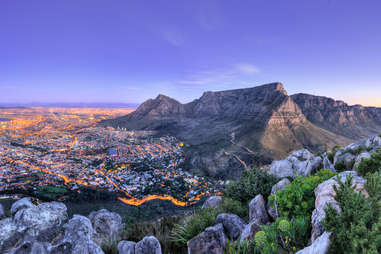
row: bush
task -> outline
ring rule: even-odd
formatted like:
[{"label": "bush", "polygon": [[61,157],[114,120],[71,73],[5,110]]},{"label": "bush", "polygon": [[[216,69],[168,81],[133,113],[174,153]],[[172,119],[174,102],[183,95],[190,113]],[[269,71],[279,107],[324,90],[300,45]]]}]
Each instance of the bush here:
[{"label": "bush", "polygon": [[369,173],[373,173],[376,172],[381,169],[381,149],[380,149],[375,152],[377,153],[372,154],[370,159],[363,158],[359,164],[356,170],[361,176],[365,176]]},{"label": "bush", "polygon": [[341,146],[336,146],[332,148],[331,152],[327,153],[328,158],[332,164],[334,161],[334,157],[339,149],[341,149]]},{"label": "bush", "polygon": [[104,253],[107,254],[118,254],[118,250],[117,245],[118,245],[118,241],[113,241],[109,238],[103,238],[100,243],[100,246]]},{"label": "bush", "polygon": [[263,170],[259,169],[250,169],[252,170],[244,171],[242,175],[238,181],[233,182],[228,185],[224,193],[224,196],[242,202],[243,204],[253,199],[256,195],[261,194],[266,197],[270,194],[272,186],[277,182],[277,178],[275,176],[271,175]]},{"label": "bush", "polygon": [[326,230],[334,234],[330,247],[330,253],[365,253],[374,254],[381,253],[381,207],[380,203],[381,195],[381,171],[367,176],[367,182],[365,188],[369,196],[367,199],[361,192],[355,192],[355,186],[352,186],[352,176],[348,177],[344,183],[338,178],[339,187],[333,186],[336,193],[335,199],[338,203],[341,209],[340,213],[330,206],[325,210],[326,216],[323,224]]},{"label": "bush", "polygon": [[238,215],[241,218],[245,220],[247,220],[249,216],[249,210],[247,202],[245,203],[239,202],[241,201],[234,200],[230,198],[223,197],[220,210],[221,209],[222,211],[220,212],[226,213],[230,213]]},{"label": "bush", "polygon": [[314,190],[319,184],[328,179],[334,176],[336,174],[328,170],[319,170],[315,175],[303,178],[300,176],[294,179],[294,181],[284,189],[279,191],[274,195],[270,196],[269,199],[270,205],[278,210],[279,215],[292,219],[298,217],[304,217],[309,219],[314,208],[315,200]]},{"label": "bush", "polygon": [[255,246],[254,241],[245,240],[242,242],[239,241],[241,240],[233,241],[232,241],[228,239],[225,248],[225,254],[245,254],[252,253],[254,250]]},{"label": "bush", "polygon": [[212,208],[205,208],[194,212],[184,223],[179,224],[175,225],[171,233],[171,237],[172,241],[176,243],[180,246],[186,246],[187,242],[202,232],[208,227],[215,225],[216,217],[220,212],[218,209]]}]

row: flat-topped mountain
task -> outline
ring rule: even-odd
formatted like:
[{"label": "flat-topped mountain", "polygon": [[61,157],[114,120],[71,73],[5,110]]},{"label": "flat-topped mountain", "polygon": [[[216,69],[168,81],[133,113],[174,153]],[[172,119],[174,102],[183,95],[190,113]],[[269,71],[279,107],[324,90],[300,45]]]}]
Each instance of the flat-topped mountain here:
[{"label": "flat-topped mountain", "polygon": [[[350,131],[341,133],[339,124],[345,125],[345,122],[337,122],[335,117],[346,112],[344,108],[324,108],[324,102],[321,102],[322,106],[312,98],[319,97],[308,95],[299,95],[289,96],[281,83],[272,83],[256,87],[216,92],[206,92],[198,99],[186,104],[181,103],[164,95],[148,100],[139,106],[137,110],[125,116],[101,122],[103,126],[123,127],[132,130],[155,130],[160,135],[172,135],[185,142],[185,150],[187,157],[185,166],[189,169],[208,175],[221,178],[230,178],[239,175],[244,164],[251,165],[269,164],[273,159],[278,159],[297,149],[306,148],[316,152],[324,150],[337,144],[348,144],[356,138],[378,133],[381,129],[381,124],[379,116],[381,109],[363,107],[363,112],[358,105],[353,110],[354,114],[365,114],[368,120],[365,124],[359,120],[350,121],[354,128],[362,131],[350,136]],[[333,119],[325,124],[324,119]],[[341,105],[340,101],[331,105]],[[321,113],[322,119],[315,115]]]}]

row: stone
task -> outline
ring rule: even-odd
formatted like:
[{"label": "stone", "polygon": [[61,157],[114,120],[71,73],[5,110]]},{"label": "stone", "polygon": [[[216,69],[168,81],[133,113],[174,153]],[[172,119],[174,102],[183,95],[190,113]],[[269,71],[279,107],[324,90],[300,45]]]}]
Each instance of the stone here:
[{"label": "stone", "polygon": [[272,187],[271,191],[271,195],[273,195],[277,193],[277,191],[283,190],[285,187],[291,183],[287,178],[284,178],[282,179],[276,184]]},{"label": "stone", "polygon": [[356,169],[360,163],[361,163],[362,159],[369,159],[371,158],[371,154],[368,152],[362,152],[361,154],[356,157],[355,162],[353,169]]},{"label": "stone", "polygon": [[218,208],[220,206],[222,199],[222,197],[220,196],[212,196],[208,198],[204,203],[202,207],[203,208]]},{"label": "stone", "polygon": [[17,247],[8,253],[11,254],[48,254],[49,243],[43,243],[36,241],[30,240],[26,240]]},{"label": "stone", "polygon": [[23,209],[36,207],[36,205],[35,205],[31,202],[31,198],[29,197],[25,197],[13,203],[11,207],[11,213],[13,217],[17,212],[18,211]]},{"label": "stone", "polygon": [[294,152],[287,158],[284,160],[274,161],[270,166],[270,173],[278,177],[278,178],[293,177],[301,176],[304,177],[316,172],[317,170],[321,168],[322,162],[322,158],[319,156],[316,157],[306,149],[302,149]]},{"label": "stone", "polygon": [[222,213],[224,214],[219,214],[216,219],[216,223],[221,223],[228,237],[232,240],[237,240],[240,236],[242,232],[246,225],[245,223],[239,216],[232,214]]},{"label": "stone", "polygon": [[262,195],[260,194],[250,201],[249,206],[249,217],[250,221],[255,220],[261,225],[265,224],[269,222],[269,217],[266,210],[266,204],[264,199]]},{"label": "stone", "polygon": [[12,248],[17,242],[21,241],[22,237],[22,236],[17,230],[17,226],[12,219],[13,218],[6,218],[2,220],[0,220],[0,253],[6,252],[6,250],[8,250]]},{"label": "stone", "polygon": [[136,244],[135,249],[135,254],[162,254],[160,242],[153,236],[146,236],[140,241]]},{"label": "stone", "polygon": [[247,224],[241,234],[240,241],[242,242],[247,239],[253,239],[255,235],[259,230],[260,232],[260,225],[262,225],[255,220],[252,221],[248,223],[250,224]]},{"label": "stone", "polygon": [[118,243],[118,248],[119,254],[135,254],[135,249],[136,243],[131,241],[122,241]]},{"label": "stone", "polygon": [[0,220],[4,218],[5,218],[5,212],[3,207],[0,203]]},{"label": "stone", "polygon": [[323,168],[325,169],[329,169],[333,171],[334,172],[336,172],[334,165],[330,160],[328,157],[327,153],[324,153],[322,156],[322,160]]},{"label": "stone", "polygon": [[325,210],[329,204],[334,208],[340,212],[340,208],[337,203],[334,199],[335,194],[333,186],[338,185],[336,181],[336,177],[340,177],[341,181],[345,181],[348,175],[353,175],[353,185],[356,185],[355,191],[361,191],[364,195],[368,195],[365,190],[364,185],[366,180],[358,175],[356,171],[344,171],[338,175],[327,180],[317,186],[314,191],[316,199],[315,200],[315,208],[313,212],[311,217],[312,229],[311,242],[313,242],[325,231],[324,226],[321,224],[325,217]]},{"label": "stone", "polygon": [[365,142],[365,147],[369,150],[376,150],[380,148],[381,148],[381,137],[377,136],[370,136]]},{"label": "stone", "polygon": [[214,226],[206,228],[205,231],[188,241],[187,245],[188,247],[188,254],[225,254],[225,246],[227,241],[226,237],[224,233],[224,228],[222,224],[218,224]]},{"label": "stone", "polygon": [[324,232],[321,236],[316,239],[311,245],[297,252],[296,254],[326,254],[328,253],[331,240],[331,237],[332,233]]},{"label": "stone", "polygon": [[122,220],[121,216],[117,213],[111,212],[105,209],[101,209],[101,210],[94,212],[90,213],[89,218],[92,224],[95,231],[96,237],[99,242],[102,238],[106,237],[113,241],[117,241],[120,240],[120,231],[121,231],[123,227]]},{"label": "stone", "polygon": [[51,241],[58,233],[61,229],[61,227],[66,221],[68,217],[67,212],[67,208],[63,203],[57,202],[52,202],[48,203],[44,203],[37,206],[34,206],[22,209],[18,209],[17,213],[14,216],[14,222],[16,223],[18,232],[22,233],[35,238],[39,241]]},{"label": "stone", "polygon": [[337,152],[334,158],[334,161],[335,169],[338,170],[337,166],[339,162],[344,162],[345,166],[346,166],[346,170],[352,170],[354,165],[355,159],[356,161],[356,156],[349,152],[346,152],[341,150]]}]

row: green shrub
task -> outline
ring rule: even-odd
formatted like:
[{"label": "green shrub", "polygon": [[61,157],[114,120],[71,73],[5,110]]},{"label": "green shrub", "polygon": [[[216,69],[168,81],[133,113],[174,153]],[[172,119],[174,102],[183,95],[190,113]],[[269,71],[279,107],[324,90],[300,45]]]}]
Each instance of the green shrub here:
[{"label": "green shrub", "polygon": [[220,212],[218,209],[212,208],[204,208],[194,212],[188,219],[187,217],[186,222],[175,225],[171,233],[171,237],[172,241],[176,243],[180,246],[186,246],[187,242],[202,232],[208,227],[215,225],[216,217]]},{"label": "green shrub", "polygon": [[114,241],[109,238],[103,238],[100,243],[100,246],[104,253],[107,254],[118,254],[118,250],[117,245],[118,245],[118,241]]},{"label": "green shrub", "polygon": [[271,175],[263,170],[259,169],[250,169],[252,170],[244,171],[242,175],[238,181],[234,181],[228,185],[224,192],[224,196],[232,199],[237,200],[243,203],[247,202],[254,198],[256,195],[261,194],[266,197],[270,194],[272,186],[277,182],[277,178],[275,176]]},{"label": "green shrub", "polygon": [[233,241],[232,241],[228,239],[225,248],[225,254],[245,254],[252,253],[254,249],[255,245],[253,241],[245,240],[242,242],[239,241],[241,240]]},{"label": "green shrub", "polygon": [[370,156],[372,157],[368,159],[364,158],[363,158],[357,167],[357,171],[361,176],[365,176],[369,173],[373,173],[376,172],[381,169],[381,149],[380,149]]},{"label": "green shrub", "polygon": [[334,157],[339,149],[341,149],[341,146],[334,146],[331,151],[332,152],[328,152],[327,154],[328,158],[332,164],[334,161]]},{"label": "green shrub", "polygon": [[314,175],[307,177],[303,178],[300,176],[294,179],[292,183],[285,187],[285,189],[279,191],[274,195],[270,196],[269,199],[270,205],[278,210],[278,214],[287,218],[292,219],[297,217],[301,217],[310,218],[312,212],[314,208],[315,199],[314,190],[319,184],[328,179],[334,176],[336,174],[328,170],[320,170]]},{"label": "green shrub", "polygon": [[339,187],[334,186],[334,190],[336,194],[335,199],[338,203],[341,209],[340,213],[329,205],[326,211],[326,216],[323,224],[327,231],[332,232],[334,236],[330,246],[330,253],[365,253],[374,254],[381,253],[381,206],[380,202],[381,196],[381,171],[367,176],[367,182],[364,187],[369,195],[368,199],[360,192],[355,192],[355,188],[352,184],[352,176],[350,176],[343,182],[338,178]]},{"label": "green shrub", "polygon": [[230,198],[224,197],[223,197],[220,210],[221,209],[223,213],[230,213],[238,215],[241,218],[245,220],[247,220],[249,216],[249,210],[247,202],[243,203],[237,200],[234,200]]}]

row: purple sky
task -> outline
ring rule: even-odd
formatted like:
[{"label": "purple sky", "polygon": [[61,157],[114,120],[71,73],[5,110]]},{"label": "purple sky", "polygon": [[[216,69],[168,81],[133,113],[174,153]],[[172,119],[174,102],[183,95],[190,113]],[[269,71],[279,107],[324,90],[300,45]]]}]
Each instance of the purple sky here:
[{"label": "purple sky", "polygon": [[186,102],[198,97],[205,91],[231,89],[253,86],[276,81],[282,82],[290,94],[302,92],[332,97],[352,103],[381,106],[381,0],[246,0],[165,0],[0,0],[0,102],[121,102],[138,103],[162,93]]}]

